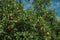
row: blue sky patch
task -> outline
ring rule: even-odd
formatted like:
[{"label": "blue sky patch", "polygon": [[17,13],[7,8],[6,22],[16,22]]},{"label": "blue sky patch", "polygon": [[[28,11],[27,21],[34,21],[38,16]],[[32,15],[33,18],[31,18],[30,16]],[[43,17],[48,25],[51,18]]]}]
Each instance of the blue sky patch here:
[{"label": "blue sky patch", "polygon": [[[51,7],[56,10],[56,16],[60,18],[60,0],[53,0],[51,1],[52,4],[51,4]],[[24,9],[28,9],[29,7],[31,7],[31,4],[29,4],[33,2],[33,0],[31,0],[29,2],[27,2],[23,0],[22,1],[23,4],[24,4]],[[19,0],[16,0],[19,1]],[[30,2],[30,3],[29,2]]]}]

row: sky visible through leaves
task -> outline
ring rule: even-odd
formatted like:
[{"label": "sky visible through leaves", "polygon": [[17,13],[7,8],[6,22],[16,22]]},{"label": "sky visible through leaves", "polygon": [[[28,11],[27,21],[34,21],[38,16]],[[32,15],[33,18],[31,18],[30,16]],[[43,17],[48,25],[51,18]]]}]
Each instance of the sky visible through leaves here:
[{"label": "sky visible through leaves", "polygon": [[[52,0],[51,5],[52,8],[56,10],[56,15],[59,19],[60,17],[60,0]],[[29,8],[30,7],[34,7],[30,4],[34,1],[32,0],[30,0],[30,3],[23,0],[22,1],[23,5],[24,3],[24,8],[25,10]],[[20,0],[16,0],[18,1]]]},{"label": "sky visible through leaves", "polygon": [[56,10],[56,16],[60,18],[60,0],[52,0],[52,8]]}]

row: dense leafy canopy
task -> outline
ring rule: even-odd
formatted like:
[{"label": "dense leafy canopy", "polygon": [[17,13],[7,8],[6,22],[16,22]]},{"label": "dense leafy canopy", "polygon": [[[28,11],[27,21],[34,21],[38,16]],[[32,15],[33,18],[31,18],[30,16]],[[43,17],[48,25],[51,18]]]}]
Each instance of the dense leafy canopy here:
[{"label": "dense leafy canopy", "polygon": [[24,10],[23,8],[23,4],[19,2],[16,2],[16,0],[1,0],[0,3],[0,40],[60,40],[59,38],[57,39],[58,34],[59,36],[59,29],[60,31],[59,26],[60,26],[56,19],[55,15],[55,11],[50,9],[49,8],[47,11],[46,6],[49,7],[50,4],[50,0],[34,0],[32,3],[33,7],[34,5],[34,10],[28,9],[29,10]]}]

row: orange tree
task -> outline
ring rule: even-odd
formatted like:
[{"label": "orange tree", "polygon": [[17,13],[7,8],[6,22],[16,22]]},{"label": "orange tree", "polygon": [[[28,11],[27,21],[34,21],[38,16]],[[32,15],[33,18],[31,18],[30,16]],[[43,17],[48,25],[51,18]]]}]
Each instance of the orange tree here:
[{"label": "orange tree", "polygon": [[[0,3],[1,4],[0,7],[0,40],[56,40],[56,34],[57,36],[55,29],[56,31],[57,26],[58,28],[57,21],[55,15],[55,11],[50,9],[46,9],[46,6],[47,8],[50,4],[50,0],[34,0],[32,3],[32,5],[35,7],[33,9],[35,10],[27,9],[29,10],[24,10],[23,8],[23,4],[19,2],[16,2],[16,0],[1,0]],[[28,0],[28,1],[29,1],[30,0]]]}]

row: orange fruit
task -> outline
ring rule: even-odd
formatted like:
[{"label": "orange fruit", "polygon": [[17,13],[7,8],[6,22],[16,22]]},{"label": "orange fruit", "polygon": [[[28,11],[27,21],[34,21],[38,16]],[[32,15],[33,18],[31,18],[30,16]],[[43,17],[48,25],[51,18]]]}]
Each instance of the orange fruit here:
[{"label": "orange fruit", "polygon": [[18,6],[16,9],[19,10]]},{"label": "orange fruit", "polygon": [[15,27],[12,26],[8,26],[8,29],[11,30]]},{"label": "orange fruit", "polygon": [[12,15],[10,18],[12,21],[14,19]]},{"label": "orange fruit", "polygon": [[51,32],[46,32],[46,35],[49,35],[50,33]]}]

